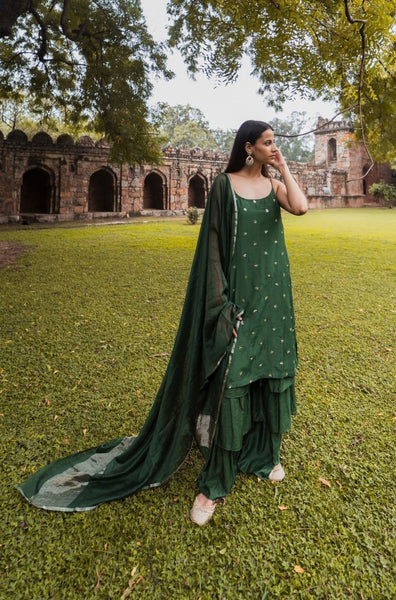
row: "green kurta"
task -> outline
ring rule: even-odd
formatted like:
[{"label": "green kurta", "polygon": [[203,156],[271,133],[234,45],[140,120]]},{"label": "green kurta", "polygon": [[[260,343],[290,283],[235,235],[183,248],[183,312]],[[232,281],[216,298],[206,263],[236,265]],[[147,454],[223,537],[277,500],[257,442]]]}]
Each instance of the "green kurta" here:
[{"label": "green kurta", "polygon": [[[281,434],[289,429],[292,415],[295,411],[294,376],[297,365],[297,352],[294,316],[289,265],[279,204],[273,189],[268,196],[257,200],[245,199],[235,194],[238,218],[235,251],[231,262],[230,279],[230,298],[244,310],[243,321],[239,324],[238,335],[231,348],[225,393],[222,404],[220,426],[216,442],[224,450],[240,451],[246,435],[259,420],[263,425],[262,435]],[[255,386],[253,394],[250,384],[268,379],[265,385]],[[269,473],[273,465],[262,465]]]},{"label": "green kurta", "polygon": [[232,300],[244,310],[243,320],[239,328],[237,340],[233,348],[232,359],[227,379],[227,389],[241,387],[259,379],[269,378],[282,379],[294,376],[297,364],[297,358],[294,316],[288,258],[286,248],[279,204],[273,189],[267,197],[257,200],[244,199],[236,195],[238,212],[238,233],[234,255],[231,263],[230,294]]},{"label": "green kurta", "polygon": [[[237,202],[227,176],[222,173],[216,177],[210,192],[193,262],[177,336],[165,375],[145,424],[137,437],[118,438],[100,446],[72,455],[48,465],[27,479],[18,489],[33,505],[51,510],[80,511],[92,509],[101,503],[125,497],[142,489],[157,486],[167,480],[179,467],[188,453],[194,438],[205,457],[209,455],[217,425],[234,340],[232,332],[238,325],[243,309],[236,304],[230,293],[231,269],[236,243],[238,224]],[[274,387],[283,388],[284,380],[273,380]]]}]

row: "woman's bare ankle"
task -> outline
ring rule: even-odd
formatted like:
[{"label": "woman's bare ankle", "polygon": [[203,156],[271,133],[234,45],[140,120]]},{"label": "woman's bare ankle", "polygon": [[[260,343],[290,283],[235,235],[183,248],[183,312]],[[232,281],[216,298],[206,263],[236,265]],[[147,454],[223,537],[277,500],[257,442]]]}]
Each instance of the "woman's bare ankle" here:
[{"label": "woman's bare ankle", "polygon": [[202,493],[199,493],[197,497],[197,499],[199,503],[202,507],[206,507],[213,506],[213,505],[216,502],[207,497]]}]

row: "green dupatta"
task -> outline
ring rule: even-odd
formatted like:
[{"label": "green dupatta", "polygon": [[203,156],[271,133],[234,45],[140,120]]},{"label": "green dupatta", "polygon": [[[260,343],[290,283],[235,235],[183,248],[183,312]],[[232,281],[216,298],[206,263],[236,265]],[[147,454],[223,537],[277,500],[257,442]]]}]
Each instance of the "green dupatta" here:
[{"label": "green dupatta", "polygon": [[202,453],[207,456],[214,437],[224,387],[229,351],[233,339],[232,332],[242,311],[228,300],[229,267],[235,244],[237,217],[235,199],[228,177],[223,173],[216,177],[210,192],[199,235],[178,331],[165,375],[147,419],[138,436],[115,439],[103,445],[68,456],[46,466],[31,476],[18,488],[27,500],[36,506],[50,510],[69,511],[82,511],[92,509],[102,503],[125,497],[145,488],[156,487],[168,479],[180,467],[191,447],[194,437]]}]

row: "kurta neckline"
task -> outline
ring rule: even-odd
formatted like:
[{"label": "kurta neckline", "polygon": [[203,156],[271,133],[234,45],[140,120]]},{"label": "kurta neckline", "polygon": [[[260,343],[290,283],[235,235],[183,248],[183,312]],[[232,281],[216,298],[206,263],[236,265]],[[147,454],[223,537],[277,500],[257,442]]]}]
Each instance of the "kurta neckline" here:
[{"label": "kurta neckline", "polygon": [[249,202],[259,202],[267,199],[274,194],[275,194],[273,186],[271,186],[271,188],[270,192],[266,196],[259,198],[246,198],[240,195],[234,190],[235,195],[241,200]]}]

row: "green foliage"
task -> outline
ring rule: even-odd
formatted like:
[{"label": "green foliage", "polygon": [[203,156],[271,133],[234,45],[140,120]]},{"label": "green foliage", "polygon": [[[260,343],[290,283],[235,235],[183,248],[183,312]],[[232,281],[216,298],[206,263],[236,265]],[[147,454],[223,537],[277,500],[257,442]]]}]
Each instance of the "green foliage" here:
[{"label": "green foliage", "polygon": [[288,119],[283,119],[275,118],[270,122],[275,132],[276,144],[286,159],[301,162],[314,162],[314,150],[313,148],[314,142],[312,133],[309,137],[300,135],[309,129],[309,122],[305,112],[301,112],[293,111]]},{"label": "green foliage", "polygon": [[[176,147],[181,146],[189,148],[198,147],[204,150],[210,149],[230,152],[236,132],[231,130],[211,129],[209,124],[201,110],[190,105],[181,105],[171,106],[167,103],[161,102],[156,105],[152,112],[152,121],[164,142]],[[289,160],[308,162],[313,160],[313,138],[299,137],[300,133],[304,132],[309,127],[306,113],[301,113],[294,111],[288,119],[277,118],[272,120],[271,124],[274,128],[276,135],[276,142],[285,157]]]},{"label": "green foliage", "polygon": [[198,147],[204,150],[218,150],[226,152],[230,152],[235,135],[235,132],[230,130],[211,129],[205,116],[201,110],[190,105],[178,105],[172,106],[164,102],[159,102],[152,110],[152,121],[162,139],[168,144],[178,147],[184,147],[191,148]]},{"label": "green foliage", "polygon": [[299,345],[298,412],[282,446],[286,480],[275,486],[241,474],[225,505],[218,507],[211,523],[200,529],[189,522],[188,513],[196,492],[196,479],[203,463],[194,449],[180,471],[165,485],[79,515],[40,511],[27,504],[14,488],[25,476],[50,460],[109,439],[140,431],[167,365],[177,327],[192,257],[199,229],[187,226],[185,218],[134,220],[124,225],[0,226],[0,242],[17,243],[25,249],[19,261],[0,271],[1,350],[0,387],[0,503],[3,527],[0,542],[0,597],[6,599],[75,600],[119,600],[126,589],[139,600],[233,600],[248,599],[287,600],[362,599],[388,600],[396,596],[394,577],[395,513],[393,442],[395,421],[392,384],[395,378],[394,348],[396,212],[382,209],[348,209],[310,212],[302,218],[283,215],[292,270]]},{"label": "green foliage", "polygon": [[199,213],[197,207],[192,206],[194,207],[189,207],[186,212],[187,216],[187,222],[193,225],[197,224],[199,216]]},{"label": "green foliage", "polygon": [[169,0],[168,11],[172,24],[170,31],[171,44],[180,49],[192,74],[200,70],[223,81],[232,81],[237,78],[243,55],[247,54],[253,66],[253,72],[261,82],[261,90],[270,104],[278,108],[287,100],[297,96],[310,99],[338,100],[342,109],[351,109],[351,116],[358,120],[361,109],[370,146],[377,159],[390,160],[395,157],[396,121],[392,116],[396,111],[395,14],[395,0],[380,0],[365,2],[358,0],[277,0],[208,2],[204,0]]},{"label": "green foliage", "polygon": [[85,135],[89,135],[94,139],[98,139],[101,137],[99,132],[95,131],[89,120],[81,115],[81,119],[75,122],[69,121],[64,121],[56,111],[51,115],[45,112],[41,116],[36,109],[33,113],[30,108],[30,102],[27,97],[19,93],[10,95],[8,99],[0,100],[0,121],[2,125],[1,130],[6,136],[11,130],[19,129],[23,131],[30,137],[43,130],[54,138],[59,135],[66,133],[75,138]]},{"label": "green foliage", "polygon": [[147,100],[151,92],[150,74],[171,76],[166,68],[164,49],[160,44],[156,44],[148,32],[138,0],[117,0],[110,2],[103,0],[72,0],[70,4],[60,0],[40,0],[20,17],[10,36],[0,39],[0,97],[4,100],[13,99],[16,92],[28,98],[30,114],[36,114],[44,126],[51,118],[76,126],[82,122],[112,142],[112,159],[137,163],[146,162],[155,163],[161,160],[160,148],[156,144],[148,117]]},{"label": "green foliage", "polygon": [[204,115],[201,110],[190,105],[180,105],[172,106],[164,102],[159,102],[152,111],[152,118],[153,122],[158,129],[160,135],[166,143],[178,147],[209,149],[216,149],[219,147],[215,138]]},{"label": "green foliage", "polygon": [[388,184],[383,181],[372,184],[369,189],[369,193],[373,195],[373,196],[377,198],[382,199],[389,203],[389,206],[392,207],[392,205],[396,204],[396,190],[395,186]]},{"label": "green foliage", "polygon": [[224,152],[230,153],[232,148],[236,132],[235,130],[224,130],[217,128],[212,130],[212,134],[217,144],[218,149]]}]

